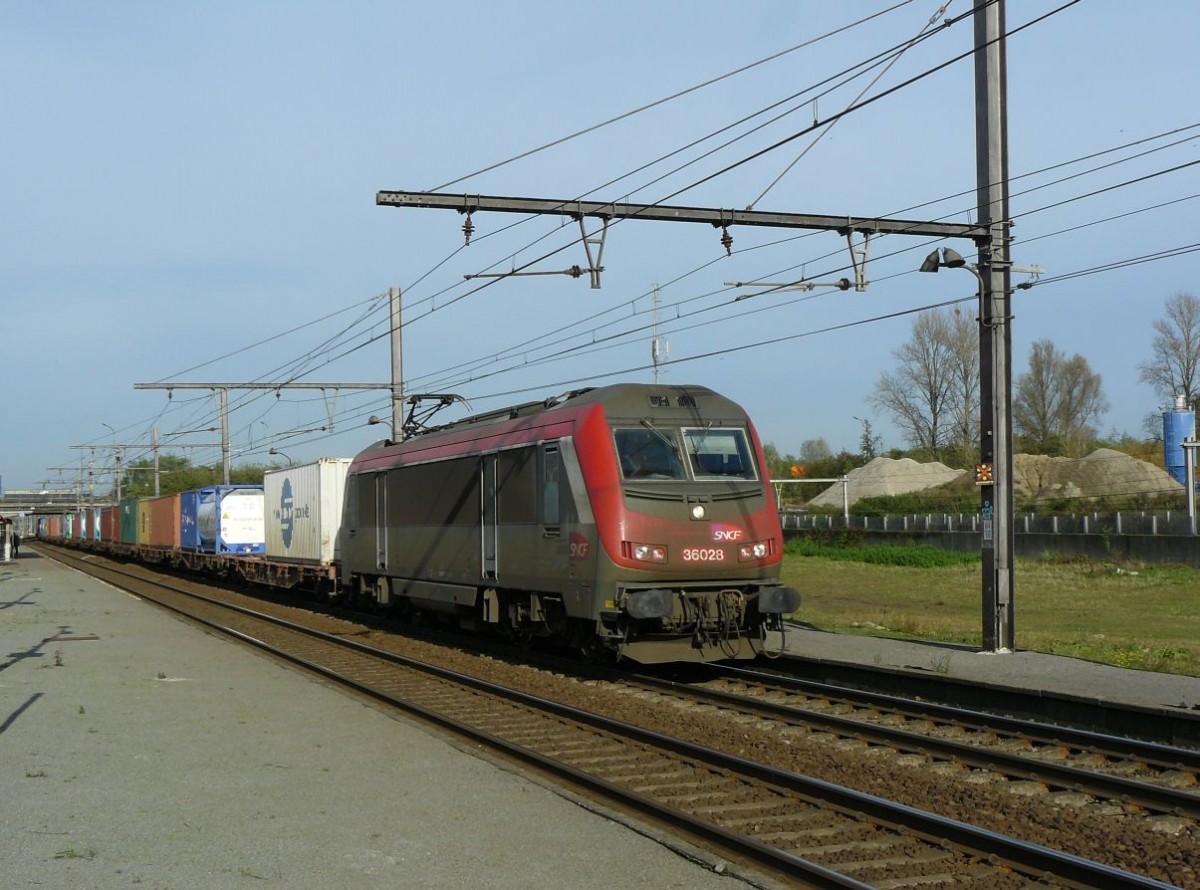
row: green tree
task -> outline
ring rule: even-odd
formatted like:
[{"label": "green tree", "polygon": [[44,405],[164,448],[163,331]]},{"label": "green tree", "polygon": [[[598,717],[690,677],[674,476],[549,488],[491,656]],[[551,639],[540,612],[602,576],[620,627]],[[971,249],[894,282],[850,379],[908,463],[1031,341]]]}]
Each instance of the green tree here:
[{"label": "green tree", "polygon": [[854,417],[862,424],[862,432],[860,437],[859,446],[860,455],[864,462],[868,462],[878,456],[881,443],[881,437],[874,433],[870,420]]},{"label": "green tree", "polygon": [[980,330],[976,320],[955,309],[948,317],[946,332],[950,375],[952,379],[953,393],[950,399],[950,410],[954,427],[952,443],[960,452],[973,451],[978,454],[980,430],[980,373],[979,344]]},{"label": "green tree", "polygon": [[[188,458],[175,455],[161,455],[157,472],[160,496],[223,484],[223,468],[219,465],[194,467]],[[124,469],[123,496],[152,497],[155,492],[155,471],[153,460],[141,460],[132,463]],[[230,484],[261,484],[266,468],[260,465],[244,465],[230,468]]]}]

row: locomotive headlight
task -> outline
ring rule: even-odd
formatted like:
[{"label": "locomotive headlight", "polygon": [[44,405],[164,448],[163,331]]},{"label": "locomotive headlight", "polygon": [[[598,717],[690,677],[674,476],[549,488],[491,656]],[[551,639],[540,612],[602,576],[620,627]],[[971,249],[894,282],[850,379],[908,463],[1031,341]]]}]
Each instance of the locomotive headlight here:
[{"label": "locomotive headlight", "polygon": [[768,556],[770,551],[768,542],[761,541],[759,542],[746,543],[739,545],[739,560],[744,561],[760,560]]},{"label": "locomotive headlight", "polygon": [[639,561],[658,563],[667,563],[667,548],[662,545],[646,544],[631,542],[627,542],[629,554],[635,559]]},{"label": "locomotive headlight", "polygon": [[701,504],[696,504],[691,507],[691,518],[694,520],[702,520],[706,518],[706,508]]}]

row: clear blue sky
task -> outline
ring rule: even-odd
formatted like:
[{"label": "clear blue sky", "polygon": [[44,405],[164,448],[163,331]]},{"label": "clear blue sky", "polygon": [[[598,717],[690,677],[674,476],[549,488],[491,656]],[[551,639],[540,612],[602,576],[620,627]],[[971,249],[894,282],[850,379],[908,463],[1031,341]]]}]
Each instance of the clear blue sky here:
[{"label": "clear blue sky", "polygon": [[[557,270],[585,262],[576,227],[556,219],[479,213],[466,250],[457,213],[376,207],[377,190],[434,190],[566,199],[575,197],[811,213],[970,221],[975,187],[973,68],[968,58],[847,116],[816,144],[810,134],[720,175],[712,175],[866,96],[872,97],[971,49],[971,21],[940,29],[893,64],[840,86],[819,83],[917,36],[939,9],[938,2],[618,2],[613,4],[216,2],[9,3],[0,8],[0,69],[5,137],[0,282],[7,377],[0,470],[6,489],[74,484],[79,464],[112,465],[108,448],[82,452],[71,445],[148,444],[154,427],[168,442],[213,442],[215,421],[215,400],[203,391],[134,391],[135,382],[387,382],[386,308],[376,298],[392,286],[404,288],[404,373],[412,391],[458,391],[479,411],[613,380],[651,380],[649,332],[656,283],[670,358],[663,381],[710,385],[746,405],[765,439],[792,453],[808,438],[855,452],[865,417],[893,448],[904,443],[865,400],[910,331],[913,315],[867,321],[975,293],[968,273],[915,274],[932,243],[899,235],[872,241],[866,293],[819,290],[742,300],[724,281],[845,276],[846,246],[838,236],[735,227],[732,258],[709,226],[625,221],[609,231],[601,290],[562,275],[463,281],[559,251],[530,270]],[[1065,275],[1196,243],[1199,179],[1197,161],[1200,7],[1192,0],[1084,0],[1011,37],[1008,47],[1014,261]],[[1135,433],[1159,401],[1136,377],[1166,299],[1182,290],[1200,294],[1200,254],[1190,253],[1017,292],[1013,370],[1024,370],[1031,341],[1048,338],[1101,373],[1111,407],[1100,428]],[[389,411],[379,392],[344,393],[328,403],[309,391],[231,395],[234,462],[266,462],[272,446],[298,462],[324,455],[350,455],[380,435],[364,418]],[[815,42],[762,65],[489,172],[475,172],[811,40]],[[1064,4],[1008,0],[1010,30]],[[894,5],[897,9],[823,40],[815,39]],[[215,447],[187,452],[199,463],[218,460]],[[736,123],[780,101],[774,113]],[[959,0],[945,14],[970,12]]]}]

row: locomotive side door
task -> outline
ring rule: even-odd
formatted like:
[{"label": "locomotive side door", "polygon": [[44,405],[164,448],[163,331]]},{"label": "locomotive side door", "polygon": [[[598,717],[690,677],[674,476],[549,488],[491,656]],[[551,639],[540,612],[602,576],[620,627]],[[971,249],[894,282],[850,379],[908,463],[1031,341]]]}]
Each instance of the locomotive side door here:
[{"label": "locomotive side door", "polygon": [[381,571],[386,571],[388,557],[387,544],[388,534],[386,482],[386,473],[380,472],[375,474],[373,481],[376,537],[375,548],[376,568]]},{"label": "locomotive side door", "polygon": [[481,508],[481,565],[483,578],[489,580],[497,580],[497,541],[498,537],[497,516],[497,455],[489,454],[482,457],[480,494],[482,499]]}]

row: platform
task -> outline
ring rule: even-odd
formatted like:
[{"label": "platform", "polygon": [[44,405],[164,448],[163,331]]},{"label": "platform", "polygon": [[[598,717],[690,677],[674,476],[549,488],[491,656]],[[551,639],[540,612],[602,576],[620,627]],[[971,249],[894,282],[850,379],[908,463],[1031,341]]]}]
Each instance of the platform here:
[{"label": "platform", "polygon": [[519,775],[324,683],[22,548],[20,559],[0,567],[0,851],[5,887],[108,888],[287,888],[291,890],[369,890],[373,888],[583,888],[639,887],[734,890],[748,884],[715,870],[722,864],[689,858],[694,851],[607,818],[603,811]]}]

